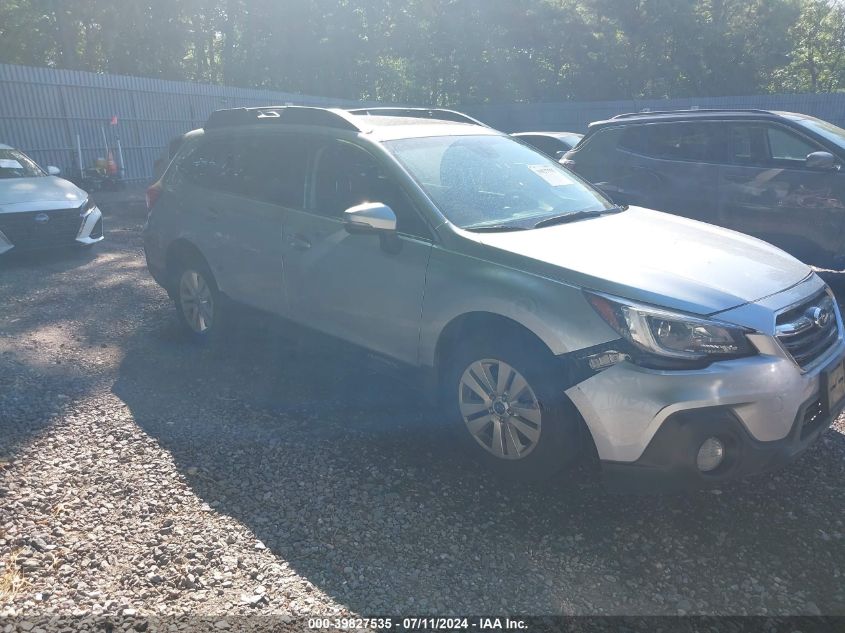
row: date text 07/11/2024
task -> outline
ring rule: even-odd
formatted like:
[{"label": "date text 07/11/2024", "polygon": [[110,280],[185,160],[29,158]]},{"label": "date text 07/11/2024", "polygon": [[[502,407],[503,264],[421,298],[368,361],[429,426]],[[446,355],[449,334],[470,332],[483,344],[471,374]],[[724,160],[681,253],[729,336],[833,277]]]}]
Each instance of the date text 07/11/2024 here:
[{"label": "date text 07/11/2024", "polygon": [[524,620],[498,617],[480,617],[476,618],[456,617],[452,618],[438,617],[369,618],[318,618],[308,618],[308,629],[368,629],[385,631],[401,627],[401,630],[441,630],[445,631],[468,630],[500,631],[513,630],[527,630],[527,624]]}]

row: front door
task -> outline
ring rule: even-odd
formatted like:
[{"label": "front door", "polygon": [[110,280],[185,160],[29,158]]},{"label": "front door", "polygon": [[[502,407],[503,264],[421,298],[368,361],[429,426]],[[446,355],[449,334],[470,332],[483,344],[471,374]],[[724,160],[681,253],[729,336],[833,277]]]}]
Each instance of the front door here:
[{"label": "front door", "polygon": [[807,263],[825,265],[830,263],[842,241],[845,224],[845,175],[838,171],[810,169],[806,165],[806,156],[813,152],[827,150],[814,141],[785,126],[773,123],[749,123],[734,123],[730,128],[728,164],[720,167],[719,198],[720,225],[758,237],[779,247]]},{"label": "front door", "polygon": [[[373,156],[356,145],[332,140],[318,150],[313,171],[309,208],[303,211],[291,211],[286,214],[283,241],[285,282],[293,318],[309,326],[380,353],[411,363],[417,363],[421,313],[427,267],[432,247],[431,235],[425,223],[397,184],[387,177]],[[364,202],[381,202],[391,207],[397,216],[399,229],[395,235],[351,234],[344,229],[343,216],[345,209]]]}]

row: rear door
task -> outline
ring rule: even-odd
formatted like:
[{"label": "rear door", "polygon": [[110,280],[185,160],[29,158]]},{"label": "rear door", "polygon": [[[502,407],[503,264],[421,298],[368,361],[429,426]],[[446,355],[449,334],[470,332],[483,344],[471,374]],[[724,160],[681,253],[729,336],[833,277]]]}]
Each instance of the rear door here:
[{"label": "rear door", "polygon": [[845,223],[845,176],[839,171],[810,169],[806,165],[806,156],[811,152],[827,150],[815,141],[787,126],[772,122],[752,122],[731,123],[727,141],[729,152],[727,163],[720,169],[719,198],[720,225],[767,240],[808,263],[826,265],[842,242]]},{"label": "rear door", "polygon": [[[188,238],[196,244],[205,256],[222,291],[233,300],[279,314],[287,311],[283,287],[281,243],[284,206],[298,197],[300,207],[304,202],[305,160],[297,170],[297,163],[287,160],[289,147],[279,135],[240,134],[205,140],[182,161],[180,172],[185,181],[179,211],[186,217],[182,223],[192,233]],[[284,188],[293,186],[293,192]]]},{"label": "rear door", "polygon": [[[307,210],[287,212],[283,239],[285,280],[292,314],[297,321],[375,351],[411,363],[417,363],[421,312],[427,267],[432,247],[432,234],[424,221],[397,183],[386,174],[375,157],[363,149],[344,141],[327,141],[317,151],[311,177],[312,183]],[[391,207],[398,218],[398,231],[396,235],[350,234],[345,229],[343,218],[345,209],[365,202],[381,202]]]}]

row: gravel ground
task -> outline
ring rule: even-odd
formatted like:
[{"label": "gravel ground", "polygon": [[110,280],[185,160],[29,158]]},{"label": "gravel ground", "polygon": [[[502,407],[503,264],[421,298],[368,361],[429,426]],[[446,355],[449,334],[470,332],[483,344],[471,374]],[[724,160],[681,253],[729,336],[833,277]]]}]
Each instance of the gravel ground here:
[{"label": "gravel ground", "polygon": [[170,301],[146,274],[139,235],[143,215],[123,211],[107,217],[108,241],[91,252],[8,258],[0,263],[0,627],[14,619],[24,631],[53,617],[48,628],[79,628],[78,619],[90,615],[161,616],[176,622],[197,614],[219,629],[248,622],[237,617],[372,614],[845,614],[845,492],[845,427],[841,419],[812,450],[783,472],[710,491],[668,496],[626,497],[606,494],[589,472],[542,486],[508,486],[486,475],[444,442],[437,416],[415,393],[387,373],[362,367],[356,354],[308,336],[292,336],[249,316],[225,345],[200,349],[180,339]]}]

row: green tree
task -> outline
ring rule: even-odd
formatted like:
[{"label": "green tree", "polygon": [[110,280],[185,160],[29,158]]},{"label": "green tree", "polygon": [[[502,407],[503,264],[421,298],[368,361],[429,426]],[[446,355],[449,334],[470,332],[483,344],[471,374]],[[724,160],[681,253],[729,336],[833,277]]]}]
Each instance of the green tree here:
[{"label": "green tree", "polygon": [[776,71],[771,86],[774,91],[801,92],[832,92],[845,88],[845,11],[841,2],[832,2],[828,0],[802,0],[800,4],[800,15],[789,33],[793,45],[788,64]]},{"label": "green tree", "polygon": [[845,77],[845,0],[181,0],[143,0],[133,3],[116,3],[111,0],[0,0],[0,61],[12,63],[247,86],[350,98],[439,105],[491,102],[629,99],[750,94],[777,90],[841,90]]}]

